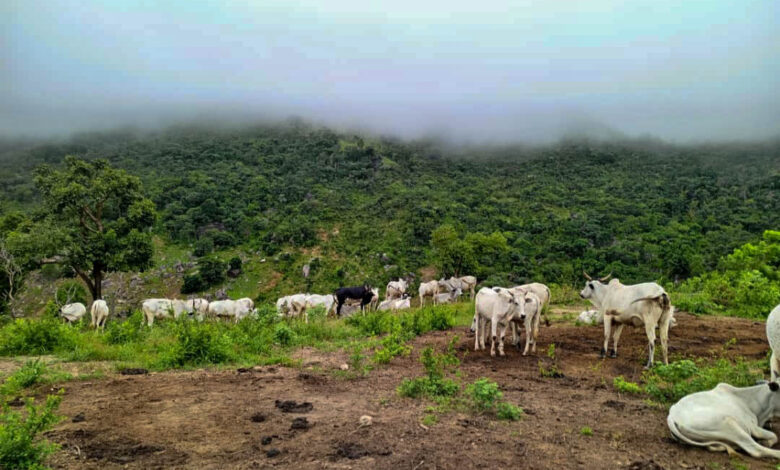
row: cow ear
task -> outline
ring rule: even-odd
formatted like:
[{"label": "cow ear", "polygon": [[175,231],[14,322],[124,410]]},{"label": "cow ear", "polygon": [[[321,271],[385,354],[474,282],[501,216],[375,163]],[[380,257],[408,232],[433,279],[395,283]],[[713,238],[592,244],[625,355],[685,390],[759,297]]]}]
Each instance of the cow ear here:
[{"label": "cow ear", "polygon": [[779,386],[777,382],[769,382],[769,387],[772,392],[776,392],[776,391],[780,390],[780,384]]}]

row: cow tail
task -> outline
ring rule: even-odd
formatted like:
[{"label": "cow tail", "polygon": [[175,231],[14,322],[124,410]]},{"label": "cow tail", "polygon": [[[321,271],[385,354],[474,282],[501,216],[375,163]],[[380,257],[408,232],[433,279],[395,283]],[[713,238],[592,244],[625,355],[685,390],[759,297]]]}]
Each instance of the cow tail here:
[{"label": "cow tail", "polygon": [[674,437],[680,441],[689,445],[704,447],[721,447],[730,454],[736,453],[732,447],[721,441],[709,441],[697,442],[684,435],[682,431],[684,427],[679,425],[675,422],[670,414],[667,419],[667,423],[670,430]]}]

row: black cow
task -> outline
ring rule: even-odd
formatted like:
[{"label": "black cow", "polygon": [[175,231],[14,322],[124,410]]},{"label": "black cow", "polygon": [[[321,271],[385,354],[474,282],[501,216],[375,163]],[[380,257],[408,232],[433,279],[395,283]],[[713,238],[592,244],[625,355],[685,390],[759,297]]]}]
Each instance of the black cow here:
[{"label": "black cow", "polygon": [[343,287],[338,289],[334,292],[337,302],[337,316],[340,316],[340,311],[347,298],[360,300],[361,311],[363,311],[365,306],[371,302],[373,295],[370,285],[366,284],[362,286],[348,287]]}]

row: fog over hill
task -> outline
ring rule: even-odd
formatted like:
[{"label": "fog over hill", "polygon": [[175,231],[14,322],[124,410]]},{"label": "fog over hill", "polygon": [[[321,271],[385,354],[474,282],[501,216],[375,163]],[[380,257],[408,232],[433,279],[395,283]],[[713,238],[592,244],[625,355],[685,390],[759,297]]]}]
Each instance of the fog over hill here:
[{"label": "fog over hill", "polygon": [[770,0],[686,4],[669,0],[626,3],[606,0],[575,4],[569,2],[489,1],[467,6],[443,2],[395,2],[378,6],[350,0],[285,2],[175,2],[155,5],[128,1],[113,2],[32,0],[3,2],[0,8],[0,135],[51,136],[130,125],[148,129],[194,120],[241,122],[297,116],[338,129],[354,129],[409,138],[432,136],[455,142],[550,142],[571,135],[603,138],[650,136],[674,142],[766,139],[780,134],[780,27],[780,3]]}]

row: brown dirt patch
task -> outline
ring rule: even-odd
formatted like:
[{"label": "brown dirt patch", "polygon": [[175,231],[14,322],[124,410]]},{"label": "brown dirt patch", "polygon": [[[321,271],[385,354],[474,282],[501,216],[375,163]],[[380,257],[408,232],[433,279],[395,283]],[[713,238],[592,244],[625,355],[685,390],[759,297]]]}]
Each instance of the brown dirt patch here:
[{"label": "brown dirt patch", "polygon": [[[508,468],[547,469],[641,469],[714,468],[731,468],[729,456],[675,443],[665,424],[666,411],[647,404],[642,397],[619,395],[610,384],[616,374],[635,381],[640,378],[646,347],[643,330],[634,327],[624,330],[618,359],[599,360],[598,353],[603,333],[599,327],[577,327],[568,322],[541,329],[539,353],[525,357],[509,346],[507,358],[491,358],[487,352],[472,352],[473,340],[462,330],[432,333],[413,341],[414,353],[371,372],[370,376],[346,381],[330,369],[259,367],[248,373],[203,370],[114,377],[91,383],[68,382],[60,413],[68,417],[48,435],[64,447],[49,463],[55,468],[115,469],[184,468],[212,469],[285,468],[421,469]],[[526,409],[524,420],[514,423],[498,422],[485,417],[455,412],[439,415],[439,422],[426,428],[419,423],[431,402],[399,398],[394,390],[403,378],[423,373],[417,360],[420,349],[430,344],[442,349],[454,334],[462,335],[458,345],[464,382],[487,376],[499,383],[507,400]],[[763,323],[734,318],[698,317],[680,314],[670,342],[672,357],[690,356],[764,358],[767,351]],[[538,363],[550,343],[554,341],[564,379],[540,378]],[[286,413],[276,407],[276,400],[313,404],[305,415]],[[749,468],[774,468],[772,463],[741,456],[737,460]],[[360,427],[359,421],[361,415],[373,416],[373,425]],[[585,425],[593,429],[593,436],[582,436],[579,431]],[[87,420],[74,424],[70,418],[82,412]],[[258,413],[264,420],[250,419]],[[737,344],[725,346],[734,337]]]}]

